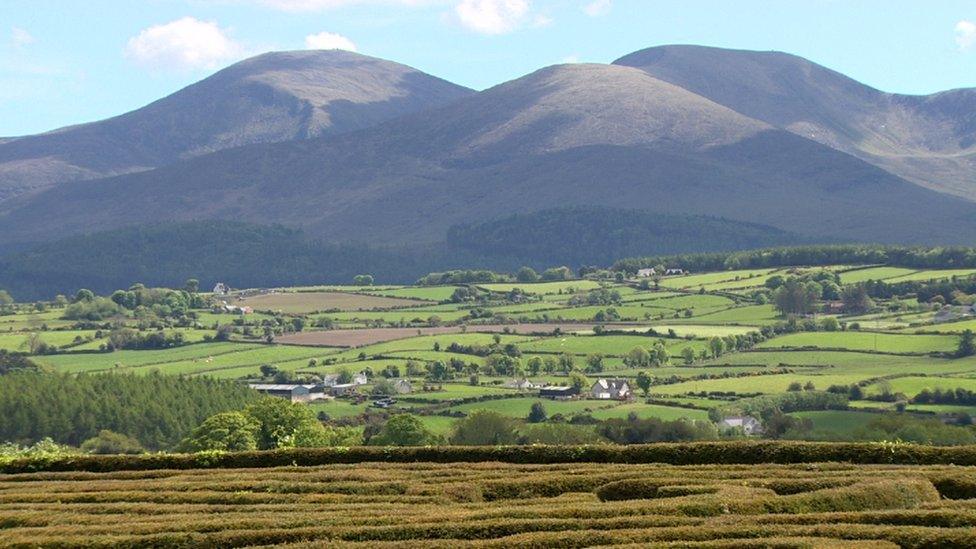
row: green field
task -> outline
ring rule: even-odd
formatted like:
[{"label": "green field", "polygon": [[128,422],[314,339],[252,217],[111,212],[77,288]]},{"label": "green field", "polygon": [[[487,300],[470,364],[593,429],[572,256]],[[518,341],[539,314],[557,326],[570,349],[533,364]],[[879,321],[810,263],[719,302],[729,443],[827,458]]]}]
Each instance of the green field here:
[{"label": "green field", "polygon": [[933,335],[908,335],[884,333],[854,332],[806,332],[785,335],[760,344],[759,348],[803,348],[810,347],[826,349],[840,349],[866,351],[879,351],[893,353],[917,353],[950,352],[958,345],[958,338],[953,336]]}]

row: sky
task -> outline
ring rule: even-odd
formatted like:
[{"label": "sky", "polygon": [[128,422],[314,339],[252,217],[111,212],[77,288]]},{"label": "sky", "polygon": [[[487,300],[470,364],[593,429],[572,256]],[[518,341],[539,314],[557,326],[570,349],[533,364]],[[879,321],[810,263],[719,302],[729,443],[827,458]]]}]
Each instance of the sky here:
[{"label": "sky", "polygon": [[0,136],[24,135],[122,114],[176,91],[236,61],[267,51],[340,48],[400,62],[462,85],[481,90],[552,64],[579,62],[608,63],[625,54],[651,46],[677,43],[760,50],[779,50],[803,56],[884,91],[919,94],[976,85],[976,0],[318,0],[0,0]]}]

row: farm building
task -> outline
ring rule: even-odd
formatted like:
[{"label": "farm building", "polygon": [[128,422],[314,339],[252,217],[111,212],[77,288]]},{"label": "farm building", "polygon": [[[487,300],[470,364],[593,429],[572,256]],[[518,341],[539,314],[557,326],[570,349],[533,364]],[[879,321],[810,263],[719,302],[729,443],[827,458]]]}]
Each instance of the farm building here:
[{"label": "farm building", "polygon": [[227,295],[230,290],[228,286],[222,282],[217,282],[213,289],[212,293],[219,295]]},{"label": "farm building", "polygon": [[337,384],[329,387],[329,392],[334,396],[341,396],[350,394],[355,392],[359,384],[353,383],[348,383],[344,384]]},{"label": "farm building", "polygon": [[591,397],[603,400],[624,400],[628,399],[633,395],[629,383],[624,379],[617,379],[600,379],[595,382],[591,388]]},{"label": "farm building", "polygon": [[409,380],[405,379],[398,379],[393,382],[393,386],[396,393],[401,394],[408,394],[412,392],[412,385]]},{"label": "farm building", "polygon": [[[322,379],[322,385],[325,387],[334,387],[339,384],[339,374],[327,374]],[[351,385],[364,385],[368,383],[368,378],[365,373],[360,372],[352,376]]]},{"label": "farm building", "polygon": [[642,278],[646,278],[654,276],[656,274],[656,270],[653,268],[645,268],[637,270],[637,276]]},{"label": "farm building", "polygon": [[751,416],[730,416],[722,420],[718,425],[720,430],[741,430],[746,435],[760,435],[764,432],[760,421]]},{"label": "farm building", "polygon": [[310,386],[297,384],[269,384],[256,383],[248,385],[249,387],[265,395],[288,399],[293,402],[304,402],[311,399]]},{"label": "farm building", "polygon": [[685,273],[686,272],[682,269],[678,268],[669,268],[665,270],[665,276],[669,276],[684,275]]},{"label": "farm building", "polygon": [[540,398],[548,398],[556,400],[563,399],[569,399],[579,394],[579,390],[575,387],[569,386],[547,386],[541,388],[539,394]]},{"label": "farm building", "polygon": [[530,390],[538,388],[538,385],[534,384],[530,380],[524,379],[514,379],[507,382],[504,385],[505,388],[516,389],[520,391],[526,390]]}]

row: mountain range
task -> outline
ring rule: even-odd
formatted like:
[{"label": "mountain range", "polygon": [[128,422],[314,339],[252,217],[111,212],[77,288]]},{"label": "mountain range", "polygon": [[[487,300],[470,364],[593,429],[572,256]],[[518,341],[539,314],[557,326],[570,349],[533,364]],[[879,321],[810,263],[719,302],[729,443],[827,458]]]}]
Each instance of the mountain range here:
[{"label": "mountain range", "polygon": [[[149,224],[175,224],[217,220],[289,227],[317,242],[404,250],[445,246],[452,227],[466,226],[466,244],[473,249],[471,226],[508,238],[512,249],[535,251],[520,259],[549,262],[554,257],[518,240],[532,239],[554,208],[595,219],[590,230],[646,242],[645,253],[654,253],[668,243],[644,233],[607,228],[605,216],[635,222],[630,213],[682,217],[674,224],[714,226],[743,235],[722,244],[858,241],[917,244],[971,243],[976,229],[976,90],[962,89],[922,97],[885,93],[794,55],[692,46],[660,46],[629,54],[610,64],[555,65],[477,93],[399,64],[344,51],[271,52],[236,64],[144,108],[108,120],[0,142],[0,247],[23,250],[76,236]],[[712,238],[684,231],[680,241],[692,251],[708,250]],[[498,230],[498,222],[516,215],[525,233]],[[495,237],[494,250],[506,247]]]}]

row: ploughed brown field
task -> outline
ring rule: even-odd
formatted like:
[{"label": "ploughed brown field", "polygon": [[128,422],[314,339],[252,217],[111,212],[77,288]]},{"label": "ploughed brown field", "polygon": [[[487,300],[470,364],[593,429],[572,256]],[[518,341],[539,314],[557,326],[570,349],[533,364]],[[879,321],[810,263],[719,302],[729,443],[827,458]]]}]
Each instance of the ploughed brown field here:
[{"label": "ploughed brown field", "polygon": [[310,346],[345,347],[354,347],[413,337],[420,335],[434,335],[466,332],[471,333],[501,333],[507,329],[510,333],[525,334],[549,334],[558,328],[564,332],[571,332],[591,330],[597,324],[589,323],[530,323],[528,324],[501,324],[461,326],[424,327],[412,328],[381,328],[308,331],[280,336],[274,341],[284,344]]},{"label": "ploughed brown field", "polygon": [[432,302],[419,300],[339,292],[279,292],[248,297],[241,299],[235,299],[232,304],[240,306],[249,306],[258,311],[262,310],[281,311],[287,313],[306,313],[329,310],[356,311],[379,309],[388,309],[421,306]]}]

